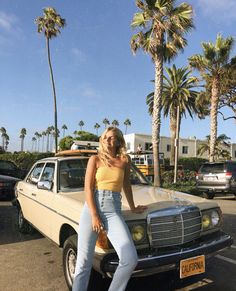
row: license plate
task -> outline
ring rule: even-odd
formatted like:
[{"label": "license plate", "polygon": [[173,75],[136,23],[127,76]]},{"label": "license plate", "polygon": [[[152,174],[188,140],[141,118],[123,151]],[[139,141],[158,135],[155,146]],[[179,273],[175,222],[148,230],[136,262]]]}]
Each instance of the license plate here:
[{"label": "license plate", "polygon": [[205,257],[206,256],[203,255],[199,256],[183,260],[180,261],[180,277],[181,279],[184,278],[202,273],[206,272],[205,271]]},{"label": "license plate", "polygon": [[215,181],[216,179],[216,177],[204,177],[204,180],[207,181]]}]

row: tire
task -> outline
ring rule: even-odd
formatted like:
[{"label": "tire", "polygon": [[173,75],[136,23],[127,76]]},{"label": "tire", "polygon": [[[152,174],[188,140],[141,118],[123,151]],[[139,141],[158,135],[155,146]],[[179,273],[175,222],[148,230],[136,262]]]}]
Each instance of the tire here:
[{"label": "tire", "polygon": [[33,232],[33,228],[32,227],[24,217],[23,213],[21,208],[19,208],[18,211],[17,223],[18,229],[21,233],[27,234],[31,234]]},{"label": "tire", "polygon": [[[70,236],[65,242],[63,248],[63,268],[65,279],[67,285],[69,290],[72,290],[72,286],[73,282],[76,263],[77,253],[77,234]],[[103,279],[101,275],[92,268],[89,282],[88,291],[94,290],[94,286],[96,286],[96,290],[100,290],[100,287],[107,283],[106,280]]]},{"label": "tire", "polygon": [[73,277],[74,277],[75,267],[77,255],[77,235],[71,235],[65,242],[63,248],[63,268],[65,280],[67,285],[70,291],[72,289]]},{"label": "tire", "polygon": [[209,199],[213,199],[215,195],[215,193],[203,192],[201,196],[204,198]]}]

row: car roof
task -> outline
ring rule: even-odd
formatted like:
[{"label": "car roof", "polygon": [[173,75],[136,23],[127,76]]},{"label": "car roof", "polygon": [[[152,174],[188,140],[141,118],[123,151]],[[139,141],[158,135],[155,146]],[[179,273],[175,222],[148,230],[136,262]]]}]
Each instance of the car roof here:
[{"label": "car roof", "polygon": [[236,161],[228,160],[224,161],[220,161],[212,162],[206,162],[202,165],[209,165],[214,164],[212,165],[216,164],[220,164],[231,163],[236,163]]},{"label": "car roof", "polygon": [[65,151],[61,151],[57,153],[56,153],[54,157],[49,157],[42,159],[36,162],[49,162],[65,160],[74,159],[87,159],[92,155],[96,154],[97,152],[97,150],[67,150]]}]

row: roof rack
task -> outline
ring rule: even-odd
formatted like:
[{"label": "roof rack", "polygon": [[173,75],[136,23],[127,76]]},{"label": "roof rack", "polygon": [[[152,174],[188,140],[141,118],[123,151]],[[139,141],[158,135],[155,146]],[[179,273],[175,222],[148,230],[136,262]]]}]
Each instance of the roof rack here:
[{"label": "roof rack", "polygon": [[89,156],[93,155],[97,153],[97,150],[88,150],[83,149],[79,150],[67,150],[61,151],[55,154],[55,156]]}]

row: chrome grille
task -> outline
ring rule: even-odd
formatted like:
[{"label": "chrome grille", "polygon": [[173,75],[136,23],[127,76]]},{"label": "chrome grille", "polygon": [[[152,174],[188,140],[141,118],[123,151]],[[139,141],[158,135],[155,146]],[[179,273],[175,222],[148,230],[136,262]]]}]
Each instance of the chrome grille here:
[{"label": "chrome grille", "polygon": [[200,236],[201,228],[201,216],[200,212],[198,208],[193,206],[185,207],[170,208],[153,212],[148,217],[148,227],[150,242],[153,247],[162,247],[180,245],[187,242],[194,240]]}]

